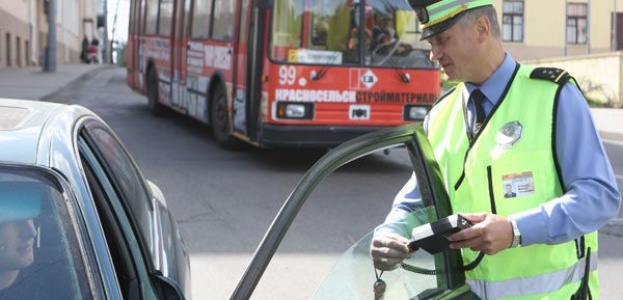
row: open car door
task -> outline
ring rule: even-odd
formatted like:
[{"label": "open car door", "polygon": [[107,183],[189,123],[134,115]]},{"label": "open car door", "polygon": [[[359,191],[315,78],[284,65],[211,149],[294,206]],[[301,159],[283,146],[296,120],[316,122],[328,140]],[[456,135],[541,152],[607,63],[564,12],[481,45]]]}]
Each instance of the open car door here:
[{"label": "open car door", "polygon": [[[319,184],[334,171],[350,162],[377,152],[395,148],[406,149],[411,164],[420,188],[423,203],[414,213],[424,224],[451,215],[450,203],[442,181],[439,169],[425,134],[420,124],[412,124],[404,126],[380,130],[351,140],[333,149],[317,161],[308,171],[284,203],[254,254],[241,280],[230,299],[251,299],[254,291],[282,241],[304,204]],[[464,272],[460,271],[463,265],[459,250],[452,250],[432,255],[420,249],[406,262],[410,265],[415,266],[420,272],[407,271],[401,268],[384,273],[382,278],[386,283],[385,299],[478,299],[465,282]],[[337,261],[312,294],[303,296],[306,299],[374,299],[373,284],[375,280],[375,273],[369,253],[369,247],[372,233],[369,233],[352,245]],[[300,273],[296,276],[306,276]]]}]

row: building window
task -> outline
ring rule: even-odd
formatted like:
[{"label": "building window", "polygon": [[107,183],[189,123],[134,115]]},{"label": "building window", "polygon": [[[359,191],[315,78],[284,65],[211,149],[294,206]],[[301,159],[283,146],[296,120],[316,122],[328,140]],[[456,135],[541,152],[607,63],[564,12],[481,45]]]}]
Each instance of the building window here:
[{"label": "building window", "polygon": [[503,41],[512,42],[523,42],[524,20],[524,0],[506,0],[503,4],[503,26],[502,31]]},{"label": "building window", "polygon": [[588,31],[587,14],[588,10],[587,8],[587,4],[583,3],[569,3],[567,6],[567,44],[586,44],[588,39]]}]

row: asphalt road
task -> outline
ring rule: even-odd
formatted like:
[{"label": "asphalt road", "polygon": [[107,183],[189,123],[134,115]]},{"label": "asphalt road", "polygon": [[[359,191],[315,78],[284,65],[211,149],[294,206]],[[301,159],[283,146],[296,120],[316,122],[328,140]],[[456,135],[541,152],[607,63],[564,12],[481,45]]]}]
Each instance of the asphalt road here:
[{"label": "asphalt road", "polygon": [[[305,172],[325,152],[320,150],[261,150],[252,148],[237,152],[229,152],[221,149],[215,144],[207,127],[174,114],[163,118],[152,117],[147,111],[145,98],[132,92],[125,83],[125,71],[121,69],[108,69],[60,95],[56,101],[81,104],[93,110],[111,125],[134,156],[144,174],[161,187],[190,247],[194,299],[227,299],[235,287],[261,238],[284,201]],[[259,283],[255,299],[307,299],[338,256],[354,242],[382,221],[391,204],[392,198],[410,174],[410,164],[404,150],[393,150],[389,155],[377,154],[354,161],[325,181],[304,207],[276,255],[276,260],[266,272],[267,279]],[[619,219],[606,226],[600,234],[600,276],[602,284],[602,300],[619,300],[623,294],[618,278],[623,265],[623,224]],[[623,142],[607,141],[606,146],[619,181],[619,186],[623,186]]]}]

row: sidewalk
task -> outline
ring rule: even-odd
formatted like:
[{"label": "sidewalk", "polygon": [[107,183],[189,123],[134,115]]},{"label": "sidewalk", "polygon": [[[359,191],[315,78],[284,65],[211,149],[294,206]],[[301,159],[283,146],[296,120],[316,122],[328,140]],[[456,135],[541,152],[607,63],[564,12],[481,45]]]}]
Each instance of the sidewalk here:
[{"label": "sidewalk", "polygon": [[98,70],[111,67],[113,65],[93,64],[58,64],[56,72],[51,73],[43,72],[41,67],[13,68],[0,69],[0,97],[5,98],[9,98],[35,100],[48,100],[62,92],[64,88],[75,82],[86,79]]},{"label": "sidewalk", "polygon": [[[0,69],[0,97],[9,98],[39,100],[49,100],[60,93],[72,83],[88,78],[93,75],[96,71],[107,68],[113,67],[112,65],[94,64],[59,64],[55,73],[46,73],[42,72],[42,67],[16,68]],[[599,108],[592,108],[595,124],[602,138],[623,141],[623,109]]]}]

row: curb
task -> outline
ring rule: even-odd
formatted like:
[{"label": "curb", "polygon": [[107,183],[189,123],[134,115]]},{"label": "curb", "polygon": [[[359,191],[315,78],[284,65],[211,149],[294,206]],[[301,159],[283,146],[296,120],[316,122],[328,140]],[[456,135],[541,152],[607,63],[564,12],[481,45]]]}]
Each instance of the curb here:
[{"label": "curb", "polygon": [[93,77],[98,73],[104,70],[117,67],[118,66],[112,65],[102,65],[101,67],[93,69],[82,74],[69,82],[62,87],[50,93],[39,98],[39,101],[49,102],[53,102],[54,99],[58,97],[65,92],[76,85]]},{"label": "curb", "polygon": [[607,132],[603,131],[599,131],[599,135],[601,136],[602,140],[608,140],[623,141],[623,133]]}]

